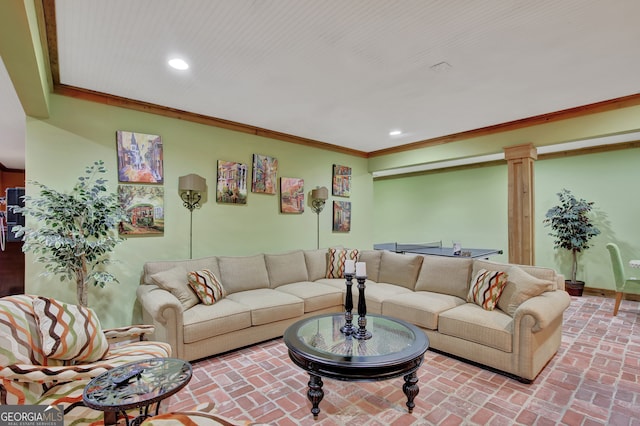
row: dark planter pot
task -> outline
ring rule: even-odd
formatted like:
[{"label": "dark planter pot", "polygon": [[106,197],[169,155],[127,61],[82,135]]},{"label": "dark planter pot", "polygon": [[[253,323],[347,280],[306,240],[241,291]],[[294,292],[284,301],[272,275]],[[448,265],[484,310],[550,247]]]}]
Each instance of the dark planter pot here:
[{"label": "dark planter pot", "polygon": [[578,296],[578,297],[582,296],[585,284],[585,283],[586,282],[577,280],[578,281],[565,280],[565,289],[571,297],[572,296]]}]

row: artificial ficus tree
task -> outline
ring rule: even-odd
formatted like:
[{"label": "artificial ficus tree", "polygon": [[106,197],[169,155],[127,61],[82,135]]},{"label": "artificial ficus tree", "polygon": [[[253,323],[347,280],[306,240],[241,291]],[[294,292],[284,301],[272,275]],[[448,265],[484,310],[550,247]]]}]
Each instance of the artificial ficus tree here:
[{"label": "artificial ficus tree", "polygon": [[572,263],[571,282],[576,283],[577,267],[577,254],[587,249],[591,246],[590,239],[600,234],[600,231],[595,225],[590,215],[594,202],[590,202],[583,199],[577,199],[568,189],[562,189],[557,195],[559,199],[559,204],[549,209],[546,214],[543,223],[547,226],[551,227],[550,235],[554,237],[554,248],[562,248],[570,251],[572,255]]},{"label": "artificial ficus tree", "polygon": [[124,218],[116,193],[109,193],[105,185],[106,180],[100,176],[107,173],[103,161],[97,161],[86,167],[85,174],[80,177],[70,192],[61,192],[38,182],[30,182],[39,188],[39,197],[25,196],[25,207],[15,207],[14,211],[37,220],[37,226],[14,226],[13,232],[24,241],[23,252],[31,251],[37,256],[36,260],[44,264],[45,274],[59,275],[61,283],[66,280],[75,282],[78,304],[88,306],[88,289],[89,283],[102,288],[109,283],[118,282],[117,278],[103,268],[109,263],[109,255],[118,243],[124,240],[119,237],[117,227]]}]

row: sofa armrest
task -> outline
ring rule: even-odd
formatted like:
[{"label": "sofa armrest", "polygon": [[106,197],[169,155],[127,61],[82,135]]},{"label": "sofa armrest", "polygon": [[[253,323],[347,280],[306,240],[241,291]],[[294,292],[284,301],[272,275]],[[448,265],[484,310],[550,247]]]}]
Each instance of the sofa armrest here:
[{"label": "sofa armrest", "polygon": [[171,293],[153,284],[143,284],[138,287],[137,292],[137,297],[142,307],[143,322],[151,324],[155,327],[153,338],[170,344],[173,355],[179,358],[183,356],[183,349],[182,345],[183,339],[184,325],[183,314],[184,310],[182,305],[178,299]]},{"label": "sofa armrest", "polygon": [[166,311],[173,311],[181,317],[182,317],[183,308],[179,300],[172,293],[152,284],[146,284],[138,287],[137,292],[137,297],[142,306],[143,310],[153,318],[154,322],[165,324],[167,319]]},{"label": "sofa armrest", "polygon": [[152,325],[132,325],[116,328],[104,329],[103,331],[107,339],[111,340],[132,339],[137,338],[142,341],[144,339],[144,335],[149,334],[153,334],[156,328]]},{"label": "sofa armrest", "polygon": [[532,331],[535,332],[545,328],[563,313],[568,307],[570,303],[570,296],[565,291],[559,290],[545,292],[538,296],[529,299],[522,303],[516,310],[514,316],[515,321],[518,322],[526,315],[534,317],[535,323]]},{"label": "sofa armrest", "polygon": [[565,278],[563,274],[557,274],[556,279],[556,286],[557,290],[565,290]]},{"label": "sofa armrest", "polygon": [[59,382],[64,382],[76,380],[89,380],[107,371],[113,367],[109,364],[94,363],[92,364],[84,364],[65,366],[42,366],[26,364],[15,364],[0,368],[0,379],[22,382],[44,383]]}]

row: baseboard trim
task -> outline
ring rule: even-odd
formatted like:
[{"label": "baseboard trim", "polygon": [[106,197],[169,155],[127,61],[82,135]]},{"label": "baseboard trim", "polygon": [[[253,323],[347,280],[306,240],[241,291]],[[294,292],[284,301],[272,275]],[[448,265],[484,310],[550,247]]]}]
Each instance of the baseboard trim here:
[{"label": "baseboard trim", "polygon": [[[598,296],[615,299],[615,290],[588,287],[584,287],[583,294],[584,295]],[[624,300],[635,301],[640,302],[640,294],[636,294],[624,293]]]}]

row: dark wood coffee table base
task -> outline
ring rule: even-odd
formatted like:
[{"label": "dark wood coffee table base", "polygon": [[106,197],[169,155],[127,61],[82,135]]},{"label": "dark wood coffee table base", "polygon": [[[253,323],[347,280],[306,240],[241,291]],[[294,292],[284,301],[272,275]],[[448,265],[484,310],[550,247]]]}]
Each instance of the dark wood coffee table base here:
[{"label": "dark wood coffee table base", "polygon": [[[320,412],[319,405],[324,396],[323,386],[323,382],[320,376],[310,373],[310,379],[308,383],[309,388],[307,394],[308,398],[312,404],[311,412],[316,420]],[[414,372],[404,376],[404,380],[403,391],[407,397],[407,401],[406,405],[409,413],[412,413],[415,406],[414,400],[419,392],[419,387],[417,384],[418,380],[416,372]]]},{"label": "dark wood coffee table base", "polygon": [[[373,315],[372,340],[355,342],[356,348],[365,347],[370,352],[376,352],[376,338],[389,337],[389,327],[395,327],[392,333],[401,334],[410,343],[396,352],[392,350],[387,353],[356,353],[345,355],[335,348],[345,348],[342,338],[350,346],[350,337],[341,338],[336,332],[334,327],[327,327],[327,323],[334,324],[339,323],[339,319],[334,315],[324,315],[301,321],[291,326],[285,333],[285,342],[288,346],[290,359],[298,366],[309,373],[309,378],[307,396],[312,405],[311,412],[316,419],[320,412],[319,404],[324,397],[322,377],[344,381],[379,381],[400,377],[404,377],[403,391],[406,396],[408,412],[412,413],[415,406],[415,399],[419,392],[417,371],[424,361],[424,355],[428,347],[428,339],[422,331],[413,325],[395,319]],[[325,326],[325,336],[334,335],[332,343],[318,349],[317,342],[310,344],[303,327],[308,328],[309,321],[318,321],[318,335],[322,335]],[[322,340],[320,345],[324,345],[326,341]],[[330,328],[330,333],[326,332]]]}]

